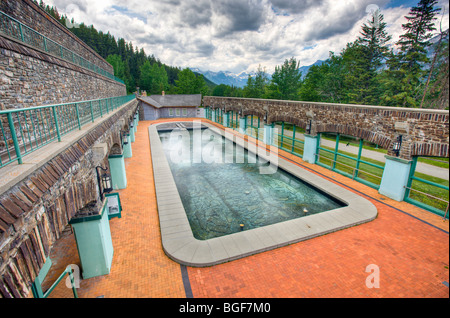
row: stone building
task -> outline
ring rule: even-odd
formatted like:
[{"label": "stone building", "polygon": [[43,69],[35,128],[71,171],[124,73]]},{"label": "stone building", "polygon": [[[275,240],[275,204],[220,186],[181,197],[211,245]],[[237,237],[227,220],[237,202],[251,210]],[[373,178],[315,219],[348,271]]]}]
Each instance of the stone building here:
[{"label": "stone building", "polygon": [[179,95],[167,95],[163,92],[161,95],[141,96],[137,97],[141,104],[140,117],[141,120],[155,120],[160,118],[199,117],[201,116],[199,106],[201,105],[202,99],[201,94]]}]

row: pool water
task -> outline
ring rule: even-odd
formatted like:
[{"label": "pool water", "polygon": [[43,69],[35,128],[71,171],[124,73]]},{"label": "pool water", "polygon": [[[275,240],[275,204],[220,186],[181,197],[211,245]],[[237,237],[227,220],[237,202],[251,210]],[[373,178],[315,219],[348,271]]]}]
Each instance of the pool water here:
[{"label": "pool water", "polygon": [[[201,149],[227,162],[223,149],[234,149],[231,154],[233,158],[232,163],[208,163],[212,160],[194,160],[194,145],[200,146],[200,142],[194,143],[192,130],[189,130],[189,140],[171,136],[171,132],[159,132],[160,138],[191,227],[194,237],[200,240],[205,240],[238,232],[242,230],[247,230],[327,211],[342,207],[346,205],[279,168],[272,174],[261,174],[259,167],[268,163],[257,158],[251,153],[227,139],[208,129],[202,132]],[[189,146],[190,156],[185,161],[173,160],[173,153],[179,151],[180,145]]]}]

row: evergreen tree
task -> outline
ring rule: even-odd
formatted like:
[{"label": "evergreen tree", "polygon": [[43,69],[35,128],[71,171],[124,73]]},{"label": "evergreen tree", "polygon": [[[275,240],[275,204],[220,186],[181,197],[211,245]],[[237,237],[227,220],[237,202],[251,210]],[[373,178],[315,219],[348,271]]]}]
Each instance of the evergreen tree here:
[{"label": "evergreen tree", "polygon": [[293,56],[290,60],[286,59],[283,65],[275,67],[275,71],[272,77],[271,83],[266,87],[265,97],[271,99],[297,100],[299,96],[299,92],[301,84],[301,72],[299,69],[299,63]]},{"label": "evergreen tree", "polygon": [[206,95],[209,90],[204,79],[203,75],[196,76],[189,68],[185,68],[185,69],[178,73],[178,80],[175,80],[177,94],[199,94]]},{"label": "evergreen tree", "polygon": [[354,102],[362,104],[368,104],[377,105],[379,98],[379,80],[378,76],[380,69],[388,55],[389,50],[386,44],[393,38],[385,32],[387,24],[384,21],[384,17],[378,10],[373,13],[372,19],[369,22],[364,24],[356,43],[359,44],[357,61],[358,63],[358,71],[361,72],[358,78],[359,93],[355,94],[354,98]]},{"label": "evergreen tree", "polygon": [[434,26],[435,15],[441,10],[434,7],[438,0],[420,0],[417,6],[413,7],[405,18],[409,21],[401,26],[405,32],[400,38],[397,44],[400,48],[398,54],[391,54],[391,58],[388,62],[389,68],[385,73],[383,77],[383,82],[385,90],[382,100],[386,105],[409,107],[417,107],[420,98],[421,84],[426,73],[424,70],[424,65],[429,62],[426,49],[430,45],[429,40],[432,36],[432,31],[437,29]]}]

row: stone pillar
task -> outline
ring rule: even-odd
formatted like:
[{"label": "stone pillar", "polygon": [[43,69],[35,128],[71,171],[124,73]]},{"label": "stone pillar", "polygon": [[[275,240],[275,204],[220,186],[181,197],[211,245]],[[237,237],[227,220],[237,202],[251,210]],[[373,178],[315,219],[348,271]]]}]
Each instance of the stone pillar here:
[{"label": "stone pillar", "polygon": [[379,193],[397,201],[403,201],[405,194],[411,170],[412,165],[412,161],[386,155],[385,158],[386,158],[385,167],[383,173],[379,190]]},{"label": "stone pillar", "polygon": [[131,158],[132,156],[132,150],[130,138],[131,138],[129,133],[128,136],[128,142],[125,144],[124,142],[123,148],[123,152],[124,158]]},{"label": "stone pillar", "polygon": [[134,124],[137,128],[139,120],[138,117],[138,116],[136,113],[134,116]]},{"label": "stone pillar", "polygon": [[242,134],[246,134],[247,124],[247,122],[246,117],[240,117],[239,120],[239,132]]},{"label": "stone pillar", "polygon": [[305,134],[304,137],[304,147],[303,160],[309,163],[314,164],[316,163],[316,155],[317,149],[319,145],[319,135],[313,136]]},{"label": "stone pillar", "polygon": [[112,181],[113,189],[117,190],[120,189],[125,189],[127,185],[127,180],[125,167],[124,156],[123,154],[119,155],[110,155],[108,158],[111,176]]}]

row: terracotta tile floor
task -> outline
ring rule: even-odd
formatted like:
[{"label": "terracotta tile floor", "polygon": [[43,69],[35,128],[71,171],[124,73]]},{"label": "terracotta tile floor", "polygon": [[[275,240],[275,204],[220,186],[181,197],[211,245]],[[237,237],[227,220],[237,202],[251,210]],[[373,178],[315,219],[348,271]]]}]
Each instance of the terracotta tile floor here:
[{"label": "terracotta tile floor", "polygon": [[[374,221],[288,246],[227,263],[205,268],[187,268],[190,286],[194,297],[255,298],[277,297],[352,298],[375,298],[380,297],[407,298],[416,297],[449,298],[449,288],[443,284],[449,281],[449,223],[436,215],[404,202],[397,202],[379,194],[376,190],[319,166],[306,163],[299,158],[280,150],[279,154],[324,177],[366,197],[378,207],[378,216]],[[156,297],[167,298],[186,297],[180,265],[171,260],[162,252],[148,138],[148,127],[152,122],[140,121],[136,135],[136,142],[132,144],[133,158],[125,159],[128,184],[127,189],[118,191],[123,205],[122,218],[110,220],[114,252],[111,274],[83,280],[78,291],[79,297],[85,298],[100,297]],[[53,247],[51,257],[54,263],[44,285],[48,287],[67,264],[79,264],[74,236],[69,232]],[[365,281],[372,272],[366,272],[366,267],[373,263],[379,267],[379,288],[368,288]],[[55,290],[51,297],[72,297],[71,290],[60,284]]]}]

